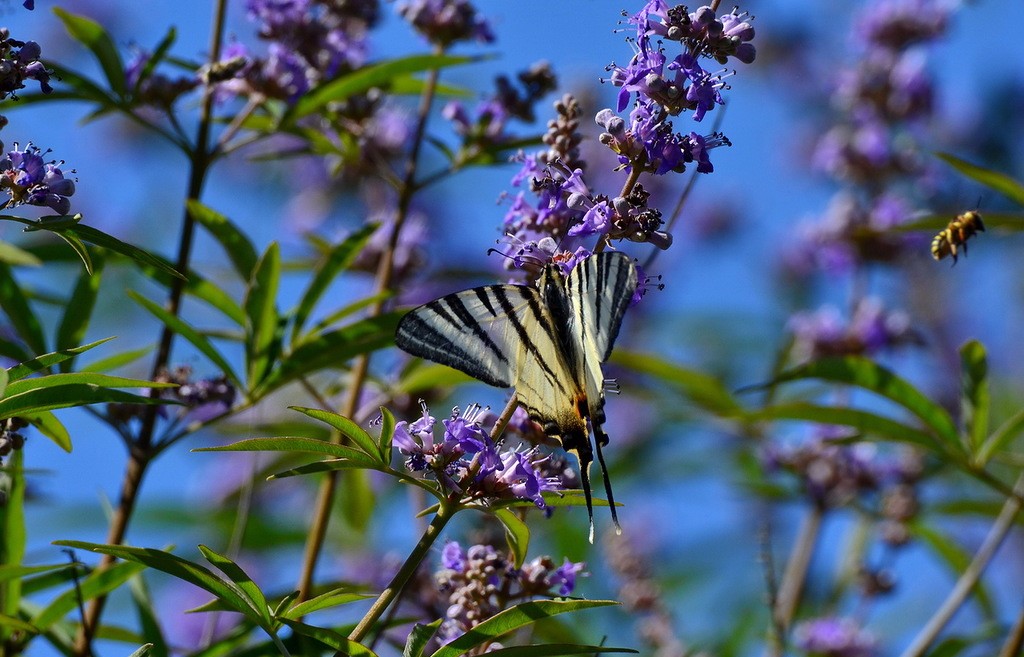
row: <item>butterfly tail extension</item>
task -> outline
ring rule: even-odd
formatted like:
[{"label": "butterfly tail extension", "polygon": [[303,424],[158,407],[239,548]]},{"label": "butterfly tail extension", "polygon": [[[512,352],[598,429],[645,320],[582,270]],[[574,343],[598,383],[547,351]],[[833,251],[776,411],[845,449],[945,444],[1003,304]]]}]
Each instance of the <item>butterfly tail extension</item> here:
[{"label": "butterfly tail extension", "polygon": [[613,522],[617,535],[621,535],[622,531],[621,526],[617,517],[617,512],[607,467],[603,455],[602,447],[608,444],[609,439],[599,424],[594,424],[594,431],[597,457],[601,468],[606,493]]},{"label": "butterfly tail extension", "polygon": [[590,480],[590,467],[593,461],[593,449],[588,434],[577,431],[572,431],[562,437],[562,444],[566,451],[574,455],[579,463],[580,481],[584,494],[588,513],[589,527],[589,541],[593,545],[595,533],[593,515],[592,491]]}]

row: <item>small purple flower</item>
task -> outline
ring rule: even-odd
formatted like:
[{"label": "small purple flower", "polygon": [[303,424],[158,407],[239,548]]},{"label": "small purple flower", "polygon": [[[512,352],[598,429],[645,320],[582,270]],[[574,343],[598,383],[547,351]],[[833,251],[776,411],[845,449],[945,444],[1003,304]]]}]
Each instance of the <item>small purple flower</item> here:
[{"label": "small purple flower", "polygon": [[935,38],[945,32],[949,15],[948,3],[932,0],[890,0],[886,2],[869,4],[857,27],[858,35],[863,41],[893,50],[905,49],[910,45]]},{"label": "small purple flower", "polygon": [[494,42],[494,36],[488,23],[479,15],[474,7],[466,0],[412,0],[398,5],[398,13],[412,25],[430,42],[444,46],[448,46],[455,42],[473,40],[485,43]]},{"label": "small purple flower", "polygon": [[467,563],[466,556],[458,542],[452,541],[447,542],[442,550],[442,566],[446,569],[461,573],[465,571]]},{"label": "small purple flower", "polygon": [[575,587],[577,575],[584,571],[586,564],[582,562],[575,563],[565,558],[563,565],[548,576],[548,585],[553,588],[557,586],[559,595],[566,596],[571,594]]},{"label": "small purple flower", "polygon": [[560,483],[559,479],[546,477],[537,469],[541,459],[536,459],[536,449],[525,452],[510,450],[501,454],[497,463],[489,467],[485,464],[481,468],[477,476],[477,484],[486,494],[500,498],[512,497],[532,501],[539,509],[546,509],[547,505],[542,495],[544,491],[560,490]]},{"label": "small purple flower", "polygon": [[799,623],[794,630],[794,639],[798,648],[815,657],[872,657],[877,654],[875,640],[873,636],[861,628],[857,622],[849,618],[825,617]]},{"label": "small purple flower", "polygon": [[25,42],[11,38],[7,28],[0,28],[0,98],[11,96],[18,90],[24,88],[26,79],[33,79],[38,82],[43,93],[50,94],[53,90],[49,83],[50,73],[40,60],[41,56],[41,49],[38,43],[31,41]]},{"label": "small purple flower", "polygon": [[73,180],[65,178],[60,166],[62,162],[44,162],[41,150],[29,143],[23,151],[16,146],[0,160],[0,190],[5,190],[10,196],[8,207],[25,204],[49,207],[59,214],[65,215],[71,210],[69,197],[75,193],[75,185]]}]

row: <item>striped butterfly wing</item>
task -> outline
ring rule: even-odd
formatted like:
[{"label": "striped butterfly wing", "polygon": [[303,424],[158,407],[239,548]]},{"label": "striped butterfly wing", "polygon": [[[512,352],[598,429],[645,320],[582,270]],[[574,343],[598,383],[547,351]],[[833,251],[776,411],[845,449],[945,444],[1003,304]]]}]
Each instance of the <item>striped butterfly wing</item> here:
[{"label": "striped butterfly wing", "polygon": [[[586,397],[586,409],[594,436],[597,456],[602,472],[605,489],[616,530],[620,531],[613,495],[602,450],[609,440],[603,429],[604,415],[604,379],[601,364],[609,358],[623,319],[637,285],[637,271],[629,257],[619,252],[603,252],[580,261],[566,278],[567,297],[570,307],[569,333],[576,341],[573,346],[576,353],[575,359],[579,364],[579,374]],[[587,447],[592,461],[593,447],[588,443]],[[586,467],[581,458],[581,471]],[[589,503],[589,491],[585,487]]]},{"label": "striped butterfly wing", "polygon": [[575,377],[568,373],[551,317],[536,287],[516,285],[493,285],[480,287],[445,296],[410,311],[400,322],[396,332],[396,344],[409,353],[452,367],[493,386],[516,388],[520,400],[531,415],[543,422],[554,420],[558,409],[568,407],[571,393],[576,390]]}]

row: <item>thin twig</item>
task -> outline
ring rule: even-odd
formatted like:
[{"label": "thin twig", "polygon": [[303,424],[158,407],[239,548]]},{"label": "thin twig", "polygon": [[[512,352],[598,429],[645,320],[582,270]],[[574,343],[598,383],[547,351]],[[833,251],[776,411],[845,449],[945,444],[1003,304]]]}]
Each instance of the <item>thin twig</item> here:
[{"label": "thin twig", "polygon": [[920,657],[935,640],[970,594],[986,568],[1014,524],[1016,518],[1022,507],[1019,496],[1024,493],[1024,474],[1022,474],[1014,486],[1015,495],[1007,499],[988,534],[969,565],[963,572],[946,599],[900,657]]},{"label": "thin twig", "polygon": [[774,612],[774,622],[784,630],[788,630],[797,608],[820,531],[824,513],[820,506],[814,505],[805,517],[801,525],[797,540],[790,555],[779,589]]},{"label": "thin twig", "polygon": [[998,657],[1020,657],[1024,652],[1024,607],[1022,607],[1016,621],[999,653]]},{"label": "thin twig", "polygon": [[771,657],[782,657],[785,645],[786,629],[778,620],[777,615],[773,612],[776,608],[779,595],[779,588],[775,570],[774,557],[772,551],[772,529],[770,517],[765,504],[765,508],[761,515],[762,519],[758,530],[759,556],[765,581],[768,608],[770,616]]}]

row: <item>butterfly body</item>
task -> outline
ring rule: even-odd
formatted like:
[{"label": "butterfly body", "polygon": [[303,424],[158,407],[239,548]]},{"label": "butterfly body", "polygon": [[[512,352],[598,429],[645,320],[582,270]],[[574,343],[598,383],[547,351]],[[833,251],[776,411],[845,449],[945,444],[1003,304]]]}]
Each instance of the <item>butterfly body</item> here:
[{"label": "butterfly body", "polygon": [[[548,434],[559,438],[564,448],[577,456],[593,534],[589,469],[595,453],[604,471],[605,465],[601,449],[609,441],[601,426],[605,420],[602,363],[607,360],[637,283],[636,269],[628,257],[620,253],[600,253],[584,259],[566,276],[556,265],[545,266],[537,285],[488,285],[448,295],[412,310],[401,320],[396,333],[396,344],[407,352],[453,367],[495,387],[515,388],[518,401]],[[604,482],[614,521],[619,527],[606,470]],[[590,428],[596,440],[590,441]]]}]

